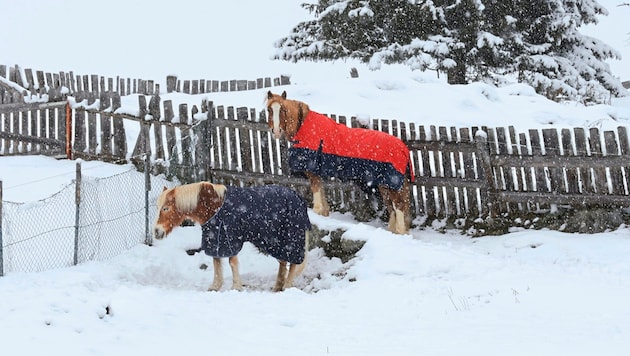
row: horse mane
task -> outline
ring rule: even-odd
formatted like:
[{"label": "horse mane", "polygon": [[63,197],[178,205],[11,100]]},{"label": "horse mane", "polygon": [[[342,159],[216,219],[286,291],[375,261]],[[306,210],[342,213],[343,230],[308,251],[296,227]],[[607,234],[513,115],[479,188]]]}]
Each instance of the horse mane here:
[{"label": "horse mane", "polygon": [[[197,206],[200,193],[203,187],[211,187],[222,200],[226,190],[226,186],[221,184],[215,184],[207,182],[198,182],[175,187],[170,190],[176,191],[175,198],[175,206],[179,211],[188,212],[194,210]],[[158,206],[163,206],[167,194],[162,194],[158,199]]]},{"label": "horse mane", "polygon": [[298,126],[299,128],[302,124],[306,116],[310,110],[310,107],[305,103],[298,101]]}]

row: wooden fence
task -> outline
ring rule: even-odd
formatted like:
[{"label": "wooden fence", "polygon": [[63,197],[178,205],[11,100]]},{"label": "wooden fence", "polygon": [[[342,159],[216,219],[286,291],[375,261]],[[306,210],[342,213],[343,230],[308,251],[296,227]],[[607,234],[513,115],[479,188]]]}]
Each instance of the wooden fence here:
[{"label": "wooden fence", "polygon": [[[416,181],[413,187],[413,206],[415,214],[433,217],[464,217],[547,210],[553,204],[576,206],[603,206],[607,207],[630,206],[628,175],[630,160],[627,127],[620,127],[615,131],[585,130],[581,128],[531,130],[519,134],[514,128],[465,128],[422,126],[389,120],[374,120],[369,123],[370,128],[381,130],[402,138],[410,149]],[[182,103],[176,112],[169,101],[161,102],[157,95],[147,99],[140,95],[139,101],[140,113],[138,117],[112,113],[117,105],[101,100],[100,109],[75,109],[75,127],[85,120],[80,112],[85,111],[92,126],[98,121],[128,119],[134,120],[140,125],[138,140],[130,157],[139,157],[149,150],[155,162],[154,172],[179,176],[184,181],[211,179],[225,183],[246,185],[272,183],[290,185],[310,197],[307,180],[290,175],[286,153],[288,147],[286,141],[273,139],[266,123],[265,112],[245,107],[224,107],[205,102],[191,108]],[[86,139],[88,147],[77,146],[76,139],[84,136],[76,132],[74,153],[87,152],[86,157],[105,157],[111,160],[125,160],[126,150],[119,148],[124,143],[115,129]],[[357,211],[371,205],[364,192],[350,184],[334,181],[329,184],[328,192],[334,209]],[[331,115],[333,119],[353,127],[362,127],[361,123],[354,117]],[[111,151],[108,143],[102,144],[104,138],[111,138]]]},{"label": "wooden fence", "polygon": [[[30,69],[31,68],[22,69],[18,65],[12,66],[0,65],[0,77],[5,79],[13,83],[19,88],[18,92],[22,97],[28,97],[41,96],[45,94],[57,98],[67,94],[72,95],[79,92],[90,92],[96,95],[107,92],[113,92],[123,95],[138,94],[151,95],[159,93],[159,85],[153,80],[135,79],[119,77],[114,78],[101,76],[95,74],[85,75],[75,75],[73,71],[53,73]],[[48,101],[55,101],[53,98]]]},{"label": "wooden fence", "polygon": [[526,133],[515,134],[514,130],[496,129],[490,141],[490,160],[493,182],[491,193],[495,196],[494,203],[499,211],[530,210],[536,209],[535,204],[564,204],[574,206],[592,206],[619,207],[630,206],[629,186],[630,156],[627,127],[621,125],[617,130],[600,132],[598,128],[592,128],[587,131],[583,128],[530,130]]},{"label": "wooden fence", "polygon": [[[432,126],[429,136],[438,139],[431,145],[422,138],[422,130],[420,139],[407,142],[412,150],[419,148],[416,153],[424,167],[439,167],[427,173],[418,174],[417,188],[422,185],[427,216],[461,216],[461,210],[473,215],[478,212],[482,215],[506,213],[516,215],[520,212],[539,212],[549,210],[552,204],[581,208],[600,207],[609,208],[630,206],[628,175],[630,167],[630,158],[627,128],[622,126],[615,131],[600,132],[596,127],[587,131],[582,128],[530,130],[525,133],[517,133],[514,127],[502,128],[476,128],[455,130],[441,127],[436,130]],[[448,180],[440,182],[442,176]]]},{"label": "wooden fence", "polygon": [[260,89],[267,88],[274,86],[290,85],[290,77],[284,75],[274,78],[268,77],[262,78],[258,78],[254,80],[229,80],[223,81],[198,79],[200,80],[179,80],[175,75],[167,76],[166,86],[167,84],[167,93],[178,92],[189,94],[200,94],[218,92],[228,92]]},{"label": "wooden fence", "polygon": [[[540,212],[551,208],[553,204],[581,207],[630,207],[630,150],[626,127],[602,132],[595,128],[549,129],[518,132],[513,128],[465,128],[422,126],[389,120],[374,119],[367,126],[401,137],[410,148],[413,168],[416,178],[412,191],[413,210],[416,215],[432,217],[473,217],[507,213],[517,215],[522,212]],[[142,170],[145,153],[153,159],[153,172],[179,177],[182,182],[210,179],[230,184],[249,185],[276,183],[292,186],[311,200],[307,179],[290,175],[286,153],[288,147],[286,141],[273,139],[266,124],[265,112],[250,108],[216,106],[211,102],[201,102],[199,106],[182,104],[175,108],[170,100],[161,101],[159,95],[138,96],[139,112],[133,115],[120,112],[120,94],[101,92],[98,96],[93,93],[77,93],[68,107],[65,102],[0,105],[0,154],[63,154],[65,147],[75,157],[116,162],[133,161]],[[331,181],[327,188],[332,208],[341,211],[351,211],[368,219],[379,209],[365,193],[350,183]],[[333,119],[353,127],[363,126],[356,118],[332,115]],[[137,137],[134,147],[126,147],[130,137]]]},{"label": "wooden fence", "polygon": [[62,102],[24,104],[22,103],[0,104],[0,155],[33,155],[40,154],[52,156],[66,156],[67,132],[66,121],[67,117],[66,102]]},{"label": "wooden fence", "polygon": [[[117,93],[123,96],[133,94],[155,95],[160,93],[159,84],[153,80],[124,78],[117,76],[116,78],[100,76],[95,74],[87,75],[75,75],[72,71],[66,72],[51,73],[28,68],[23,69],[16,65],[12,66],[0,65],[0,76],[15,84],[19,88],[10,102],[22,102],[23,97],[47,95],[55,97],[48,101],[61,97],[62,93],[72,95],[83,92],[89,92],[97,96],[103,93]],[[166,77],[167,93],[178,92],[189,94],[201,94],[215,92],[223,92],[252,90],[290,84],[290,77],[283,75],[273,78],[269,77],[259,78],[252,80],[207,80],[203,79],[195,80],[180,80],[175,76],[171,75]],[[0,95],[6,94],[3,90],[3,85],[0,81]],[[0,97],[0,104],[4,101]]]}]

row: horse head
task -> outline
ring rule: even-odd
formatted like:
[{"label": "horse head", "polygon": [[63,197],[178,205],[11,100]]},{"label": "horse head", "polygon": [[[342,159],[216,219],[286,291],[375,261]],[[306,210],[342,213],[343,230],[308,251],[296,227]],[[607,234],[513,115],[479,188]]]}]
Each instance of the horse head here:
[{"label": "horse head", "polygon": [[185,219],[189,219],[200,224],[207,222],[216,213],[223,203],[226,187],[223,185],[204,182],[199,182],[180,186],[169,189],[165,186],[157,201],[158,217],[154,227],[154,235],[156,239],[161,239],[165,237],[177,226],[181,225]]},{"label": "horse head", "polygon": [[283,91],[281,95],[275,94],[268,90],[267,97],[268,124],[273,133],[275,138],[278,139],[284,134],[287,139],[291,139],[298,131],[304,119],[310,110],[308,105],[300,101],[287,99],[286,91]]}]

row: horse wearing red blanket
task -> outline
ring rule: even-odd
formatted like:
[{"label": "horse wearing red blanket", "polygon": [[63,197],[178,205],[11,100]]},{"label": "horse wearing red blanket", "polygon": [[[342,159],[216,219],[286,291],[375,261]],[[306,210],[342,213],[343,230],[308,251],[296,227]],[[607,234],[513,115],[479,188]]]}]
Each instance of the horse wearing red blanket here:
[{"label": "horse wearing red blanket", "polygon": [[284,135],[292,144],[289,150],[289,165],[292,171],[304,173],[309,180],[313,196],[313,210],[320,215],[328,216],[330,209],[326,199],[321,177],[334,177],[358,181],[369,187],[377,187],[389,213],[389,230],[395,233],[404,234],[408,233],[411,221],[410,212],[410,183],[413,179],[408,148],[399,138],[380,131],[360,128],[350,128],[310,109],[304,102],[286,99],[286,91],[279,95],[269,91],[267,95],[268,125],[273,131],[274,137],[278,139]]}]

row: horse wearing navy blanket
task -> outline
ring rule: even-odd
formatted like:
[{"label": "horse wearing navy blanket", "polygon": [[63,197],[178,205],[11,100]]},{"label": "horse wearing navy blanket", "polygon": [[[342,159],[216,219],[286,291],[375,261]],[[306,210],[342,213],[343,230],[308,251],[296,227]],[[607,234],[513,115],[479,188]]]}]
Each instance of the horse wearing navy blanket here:
[{"label": "horse wearing navy blanket", "polygon": [[[213,256],[214,280],[209,290],[220,290],[223,283],[221,258],[228,258],[233,277],[233,289],[242,290],[242,284],[239,273],[239,264],[237,256],[245,242],[250,242],[262,252],[279,260],[279,268],[274,291],[279,291],[292,286],[294,278],[302,272],[306,264],[305,253],[307,249],[308,233],[311,227],[307,212],[306,204],[300,196],[292,190],[281,186],[272,185],[249,188],[228,187],[224,185],[200,182],[163,190],[157,201],[159,215],[154,230],[156,239],[162,239],[187,218],[202,225],[202,240],[201,247],[207,255]],[[287,263],[291,263],[287,275]]]},{"label": "horse wearing navy blanket", "polygon": [[402,235],[408,233],[411,221],[410,210],[410,183],[413,179],[408,148],[399,138],[380,131],[360,128],[350,128],[310,109],[304,102],[286,99],[286,91],[279,95],[268,91],[267,98],[268,124],[277,140],[284,135],[292,144],[289,150],[289,165],[292,171],[304,173],[309,180],[313,196],[313,211],[321,215],[328,216],[330,209],[325,196],[321,177],[334,177],[355,180],[369,187],[377,187],[389,213],[389,230]]}]

